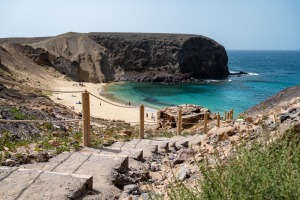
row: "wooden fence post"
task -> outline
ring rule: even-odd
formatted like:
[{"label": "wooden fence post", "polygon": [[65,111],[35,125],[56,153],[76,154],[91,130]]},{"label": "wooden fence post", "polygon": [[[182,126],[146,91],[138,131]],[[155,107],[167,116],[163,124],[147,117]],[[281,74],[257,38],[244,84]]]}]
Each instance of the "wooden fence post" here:
[{"label": "wooden fence post", "polygon": [[178,111],[178,115],[177,128],[177,135],[180,135],[181,134],[182,124],[182,111],[179,107]]},{"label": "wooden fence post", "polygon": [[227,114],[227,120],[231,121],[230,120],[230,111],[228,111]]},{"label": "wooden fence post", "polygon": [[90,146],[90,105],[89,94],[86,89],[84,93],[82,93],[82,109],[83,127],[83,146]]},{"label": "wooden fence post", "polygon": [[232,121],[234,118],[234,109],[232,109]]},{"label": "wooden fence post", "polygon": [[228,120],[227,119],[227,111],[225,111],[224,114],[224,121]]},{"label": "wooden fence post", "polygon": [[144,137],[144,105],[142,105],[144,104],[140,105],[140,126],[139,135],[140,139],[143,139]]},{"label": "wooden fence post", "polygon": [[217,118],[217,126],[219,129],[220,125],[220,113],[218,111]]},{"label": "wooden fence post", "polygon": [[204,132],[206,135],[207,131],[207,122],[208,114],[206,113],[204,113]]}]

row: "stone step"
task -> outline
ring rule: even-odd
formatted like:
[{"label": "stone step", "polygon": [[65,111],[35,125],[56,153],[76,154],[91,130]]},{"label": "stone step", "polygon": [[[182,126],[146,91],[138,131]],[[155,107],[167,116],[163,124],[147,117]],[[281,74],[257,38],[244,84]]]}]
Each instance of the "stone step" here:
[{"label": "stone step", "polygon": [[26,200],[28,199],[37,200],[44,199],[42,200],[53,199],[77,199],[85,194],[88,190],[92,190],[93,184],[92,176],[88,175],[84,175],[63,173],[44,171],[37,170],[31,169],[1,167],[0,170],[0,199],[11,200],[15,199],[22,200],[22,199]]},{"label": "stone step", "polygon": [[133,140],[126,142],[117,142],[111,145],[112,148],[117,148],[123,151],[125,150],[134,149],[142,149],[145,158],[151,158],[153,153],[156,154],[158,153],[158,149],[163,149],[168,150],[169,146],[169,145],[168,141],[161,140],[155,139],[133,139]]},{"label": "stone step", "polygon": [[170,147],[174,147],[178,149],[180,149],[184,147],[188,147],[196,145],[199,145],[201,141],[204,137],[206,135],[200,135],[196,134],[198,135],[184,136],[174,136],[170,138],[164,137],[156,138],[156,140],[168,141]]},{"label": "stone step", "polygon": [[156,145],[144,144],[142,145],[137,142],[132,140],[133,141],[125,142],[116,142],[111,145],[111,148],[117,148],[123,151],[123,150],[136,149],[142,149],[143,151],[143,156],[146,160],[147,159],[152,157],[152,153],[157,153],[158,151],[158,146]]},{"label": "stone step", "polygon": [[93,187],[100,199],[107,199],[111,198],[116,194],[120,194],[120,189],[116,187],[113,183],[116,179],[119,173],[123,172],[128,169],[128,156],[115,155],[99,154],[95,154],[79,152],[65,152],[49,160],[49,162],[32,164],[21,166],[26,168],[57,172],[63,173],[82,174],[88,174],[93,176]]},{"label": "stone step", "polygon": [[182,136],[174,136],[170,138],[164,137],[156,138],[156,140],[167,141],[169,143],[169,147],[173,147],[180,148],[188,146],[188,140],[190,140],[186,137]]},{"label": "stone step", "polygon": [[85,153],[101,154],[110,155],[116,155],[127,156],[136,160],[142,160],[143,158],[143,150],[141,149],[125,149],[121,150],[121,148],[104,147],[100,149],[98,149],[85,147],[81,149],[80,152]]}]

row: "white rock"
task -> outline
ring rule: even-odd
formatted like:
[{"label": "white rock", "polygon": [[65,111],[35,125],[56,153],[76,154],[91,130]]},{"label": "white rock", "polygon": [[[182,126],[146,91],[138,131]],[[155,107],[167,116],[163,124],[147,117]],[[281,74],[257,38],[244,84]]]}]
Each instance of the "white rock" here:
[{"label": "white rock", "polygon": [[16,163],[14,160],[10,159],[6,159],[5,164],[7,166],[14,166]]},{"label": "white rock", "polygon": [[295,97],[297,98],[293,98],[290,102],[291,106],[292,105],[296,103],[300,102],[300,97]]}]

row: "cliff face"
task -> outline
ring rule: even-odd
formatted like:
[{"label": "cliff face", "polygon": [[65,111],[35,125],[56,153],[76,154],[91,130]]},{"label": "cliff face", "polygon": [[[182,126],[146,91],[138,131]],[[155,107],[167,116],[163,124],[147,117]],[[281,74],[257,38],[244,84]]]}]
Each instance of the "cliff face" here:
[{"label": "cliff face", "polygon": [[77,61],[71,61],[62,56],[56,56],[41,48],[34,48],[28,45],[23,45],[13,43],[15,44],[11,44],[11,45],[15,50],[21,54],[26,56],[32,60],[38,65],[43,66],[49,66],[54,68],[61,73],[68,76],[70,79],[74,80],[78,80],[78,74],[79,76],[78,69],[78,65]]},{"label": "cliff face", "polygon": [[228,59],[226,52],[223,46],[207,38],[201,37],[192,37],[184,42],[178,54],[179,65],[182,73],[188,73],[192,76],[197,78],[216,77],[220,77],[229,74],[227,65]]},{"label": "cliff face", "polygon": [[227,64],[228,59],[224,47],[213,40],[203,36],[195,35],[173,34],[128,33],[90,33],[86,34],[76,33],[69,33],[53,37],[32,39],[24,38],[0,39],[0,43],[19,43],[19,45],[13,45],[18,53],[25,55],[38,65],[45,65],[53,67],[62,73],[77,81],[102,82],[123,80],[132,81],[174,82],[195,81],[195,79],[210,78],[218,78],[229,74]]},{"label": "cliff face", "polygon": [[124,74],[121,76],[121,80],[150,81],[156,81],[160,82],[165,81],[172,82],[181,81],[185,79],[193,78],[197,79],[204,78],[217,78],[229,74],[227,64],[228,58],[224,47],[212,40],[203,36],[178,34],[158,34],[136,33],[90,33],[89,37],[94,41],[108,50],[108,58],[112,66],[119,67],[124,70]]}]

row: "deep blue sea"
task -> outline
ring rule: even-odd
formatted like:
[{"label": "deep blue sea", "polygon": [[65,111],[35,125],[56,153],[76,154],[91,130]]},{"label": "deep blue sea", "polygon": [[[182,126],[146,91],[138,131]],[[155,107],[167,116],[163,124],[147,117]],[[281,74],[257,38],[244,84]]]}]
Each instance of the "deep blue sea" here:
[{"label": "deep blue sea", "polygon": [[249,75],[237,76],[230,76],[221,80],[209,80],[204,84],[172,84],[150,83],[118,83],[109,85],[104,93],[122,101],[130,101],[135,104],[144,104],[149,107],[156,108],[160,108],[172,105],[185,104],[197,104],[208,108],[213,112],[223,112],[232,108],[235,108],[235,116],[240,113],[270,97],[285,88],[300,84],[300,51],[227,51],[229,60],[228,63],[229,71],[234,72],[244,71],[249,73]]}]

